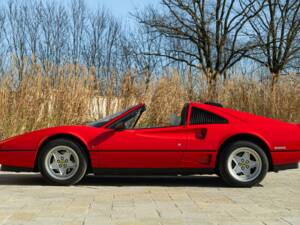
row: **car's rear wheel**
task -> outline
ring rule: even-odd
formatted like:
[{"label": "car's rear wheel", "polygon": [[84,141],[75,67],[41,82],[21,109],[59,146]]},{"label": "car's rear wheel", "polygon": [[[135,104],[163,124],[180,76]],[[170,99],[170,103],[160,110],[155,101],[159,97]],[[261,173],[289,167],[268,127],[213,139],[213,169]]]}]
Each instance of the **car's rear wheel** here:
[{"label": "car's rear wheel", "polygon": [[222,150],[219,162],[219,167],[220,175],[225,182],[231,186],[242,187],[250,187],[258,184],[263,180],[266,175],[268,171],[269,166],[268,159],[264,151],[259,146],[254,143],[247,141],[238,141],[227,146]]},{"label": "car's rear wheel", "polygon": [[77,143],[73,141],[66,139],[56,139],[46,144],[41,151],[39,158],[39,166],[41,173],[45,179],[49,182],[60,185],[72,185],[77,183],[83,178],[86,173],[87,169],[87,157],[85,153]]}]

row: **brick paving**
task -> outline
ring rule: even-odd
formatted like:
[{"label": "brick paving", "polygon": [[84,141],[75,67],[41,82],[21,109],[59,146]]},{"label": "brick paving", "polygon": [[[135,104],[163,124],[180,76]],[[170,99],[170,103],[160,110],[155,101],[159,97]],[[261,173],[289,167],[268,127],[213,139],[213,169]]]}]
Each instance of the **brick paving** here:
[{"label": "brick paving", "polygon": [[0,173],[0,224],[10,224],[15,225],[19,224],[56,225],[141,225],[231,225],[300,225],[300,170],[293,170],[277,173],[269,173],[261,185],[253,188],[227,188],[217,176],[172,177],[96,177],[90,176],[86,178],[77,186],[67,187],[50,186],[46,184],[40,175],[28,174]]}]

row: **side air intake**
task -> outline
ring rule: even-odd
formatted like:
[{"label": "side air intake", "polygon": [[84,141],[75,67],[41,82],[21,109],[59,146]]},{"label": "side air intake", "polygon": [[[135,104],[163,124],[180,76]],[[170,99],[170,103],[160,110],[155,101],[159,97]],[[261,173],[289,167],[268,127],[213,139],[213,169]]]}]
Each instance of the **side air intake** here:
[{"label": "side air intake", "polygon": [[217,115],[207,111],[200,109],[196,108],[192,108],[192,111],[190,120],[190,124],[225,124],[229,122],[225,119]]}]

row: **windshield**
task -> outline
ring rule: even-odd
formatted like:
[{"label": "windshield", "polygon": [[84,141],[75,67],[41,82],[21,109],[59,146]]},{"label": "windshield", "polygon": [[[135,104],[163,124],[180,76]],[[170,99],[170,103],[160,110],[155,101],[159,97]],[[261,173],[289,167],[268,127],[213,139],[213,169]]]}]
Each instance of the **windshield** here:
[{"label": "windshield", "polygon": [[89,123],[87,123],[87,125],[95,127],[100,127],[104,125],[108,122],[115,118],[116,118],[126,112],[132,109],[137,106],[138,105],[131,107],[121,111],[105,117],[97,121]]}]

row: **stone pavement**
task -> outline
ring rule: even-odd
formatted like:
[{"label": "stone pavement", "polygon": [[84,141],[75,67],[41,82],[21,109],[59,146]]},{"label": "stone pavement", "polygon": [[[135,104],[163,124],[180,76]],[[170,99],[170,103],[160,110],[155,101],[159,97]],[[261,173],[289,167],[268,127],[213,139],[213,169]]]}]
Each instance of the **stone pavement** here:
[{"label": "stone pavement", "polygon": [[261,186],[250,188],[227,188],[217,176],[171,177],[97,177],[89,176],[77,186],[67,187],[50,186],[46,184],[40,175],[28,174],[0,173],[0,224],[4,224],[71,225],[153,225],[180,225],[184,224],[191,225],[247,225],[276,225],[280,224],[287,225],[300,225],[300,170],[292,170],[278,173],[269,173]]}]

